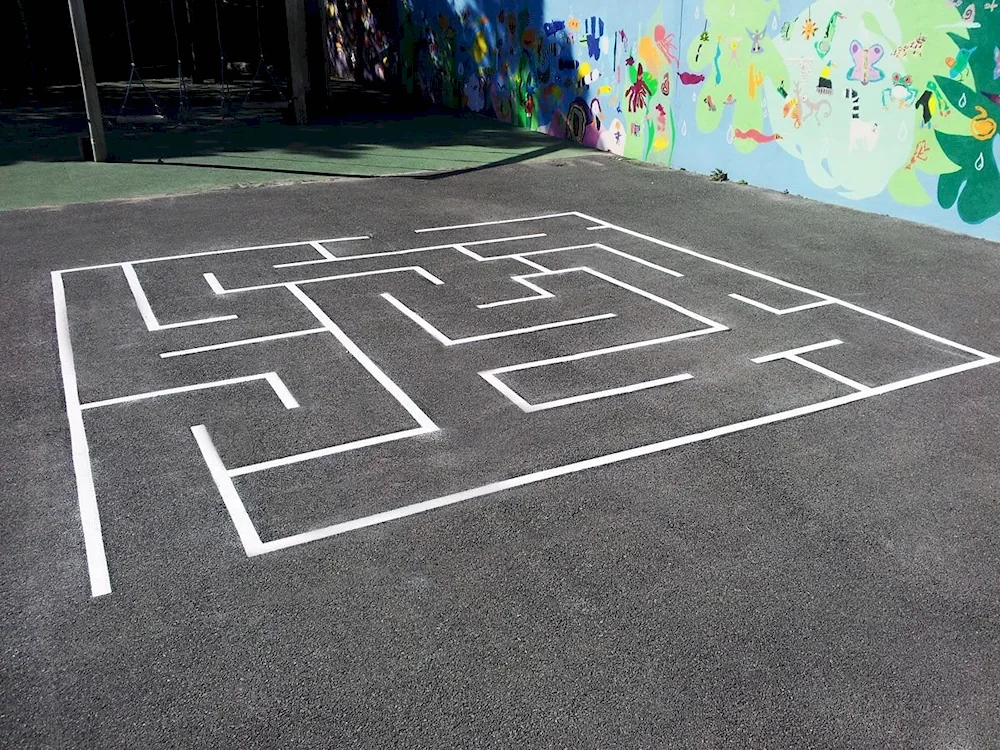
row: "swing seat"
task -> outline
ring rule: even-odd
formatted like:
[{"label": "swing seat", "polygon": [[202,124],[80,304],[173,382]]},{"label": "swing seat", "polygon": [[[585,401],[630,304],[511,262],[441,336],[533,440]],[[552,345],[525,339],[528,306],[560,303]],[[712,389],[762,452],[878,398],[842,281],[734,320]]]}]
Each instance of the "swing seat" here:
[{"label": "swing seat", "polygon": [[153,124],[163,122],[167,119],[163,114],[155,114],[153,115],[120,115],[116,118],[117,124]]}]

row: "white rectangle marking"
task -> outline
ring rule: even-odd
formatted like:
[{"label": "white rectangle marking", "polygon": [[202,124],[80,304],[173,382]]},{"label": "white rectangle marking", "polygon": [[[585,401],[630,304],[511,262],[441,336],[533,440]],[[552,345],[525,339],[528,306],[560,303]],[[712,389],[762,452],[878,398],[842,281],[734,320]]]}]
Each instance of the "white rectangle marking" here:
[{"label": "white rectangle marking", "polygon": [[331,255],[327,258],[307,260],[273,265],[274,269],[322,264],[332,262],[342,262],[354,260],[373,259],[442,250],[457,250],[479,261],[483,260],[480,256],[466,249],[466,245],[470,246],[491,244],[546,237],[545,233],[539,233],[520,236],[468,242],[437,245],[397,250],[336,257]]},{"label": "white rectangle marking", "polygon": [[111,593],[110,578],[93,478],[87,437],[80,405],[77,378],[69,325],[65,291],[61,272],[56,271],[51,274],[59,355],[70,433],[72,457],[76,483],[81,524],[84,538],[91,593],[94,598]]},{"label": "white rectangle marking", "polygon": [[224,289],[213,273],[205,273],[204,276],[207,282],[216,294],[233,294],[266,289],[286,287],[291,284],[300,285],[352,278],[356,278],[402,272],[413,272],[437,285],[443,285],[443,281],[421,267],[417,266],[409,266],[395,268],[351,273],[281,282],[229,289]]},{"label": "white rectangle marking", "polygon": [[414,230],[417,233],[422,233],[481,227],[492,226],[515,223],[537,221],[568,216],[577,215],[576,212],[563,212],[524,218],[490,221],[447,226],[427,228]]},{"label": "white rectangle marking", "polygon": [[843,384],[860,391],[870,390],[870,387],[853,380],[833,371],[795,355],[789,355],[786,359],[799,365],[814,371]]},{"label": "white rectangle marking", "polygon": [[640,341],[578,353],[501,367],[490,371],[497,374],[541,367],[552,364],[567,362],[657,345],[730,330],[722,325],[653,339]]},{"label": "white rectangle marking", "polygon": [[824,299],[816,302],[804,304],[790,308],[782,309],[777,309],[765,304],[738,294],[733,293],[728,296],[744,303],[764,310],[775,315],[785,315],[834,304],[836,302],[832,299]]},{"label": "white rectangle marking", "polygon": [[[275,249],[310,245],[314,242],[324,244],[359,239],[365,239],[369,237],[349,237],[347,238],[335,238],[310,241],[299,241],[252,246],[181,254],[128,261],[131,265],[136,265],[210,256],[239,253],[258,250]],[[60,273],[67,273],[114,268],[124,266],[124,262],[115,262],[63,269]]]},{"label": "white rectangle marking", "polygon": [[206,464],[217,487],[247,556],[255,556],[261,554],[264,550],[259,536],[208,433],[204,424],[190,427]]},{"label": "white rectangle marking", "polygon": [[287,409],[297,408],[298,404],[278,375],[273,372],[258,374],[165,389],[147,392],[82,404],[80,408],[84,410],[122,404],[181,393],[210,389],[260,380],[266,380]]},{"label": "white rectangle marking", "polygon": [[145,293],[131,263],[122,264],[122,269],[134,298],[137,306],[148,331],[156,331],[201,325],[229,320],[237,319],[237,315],[228,315],[168,324],[160,324],[150,306]]},{"label": "white rectangle marking", "polygon": [[248,345],[269,341],[291,338],[327,332],[326,328],[315,328],[278,334],[268,335],[198,347],[161,353],[160,358],[169,358]]},{"label": "white rectangle marking", "polygon": [[400,440],[437,431],[437,426],[421,427],[367,438],[276,459],[260,462],[234,469],[228,470],[228,476],[233,477],[245,475],[346,452],[362,448]]},{"label": "white rectangle marking", "polygon": [[[569,405],[602,399],[610,397],[649,389],[669,384],[686,381],[694,378],[691,374],[685,373],[679,375],[653,380],[646,381],[630,385],[532,404],[519,396],[511,400],[527,413],[532,413]],[[500,381],[491,373],[479,373],[495,387]],[[506,386],[500,390],[509,399],[514,390]]]},{"label": "white rectangle marking", "polygon": [[519,476],[364,517],[263,543],[261,552],[266,553],[288,548],[423,513],[451,505],[551,479],[644,456],[660,453],[670,449],[822,411],[983,366],[992,362],[977,360],[952,367],[821,402],[680,437],[653,443]]},{"label": "white rectangle marking", "polygon": [[159,329],[159,324],[155,315],[152,310],[145,293],[138,279],[133,267],[131,263],[127,263],[122,266],[123,272],[135,301],[137,307],[146,326],[148,331],[154,331]]},{"label": "white rectangle marking", "polygon": [[431,431],[438,429],[437,425],[417,406],[407,394],[370,359],[322,309],[316,302],[294,284],[289,283],[286,287],[362,366],[388,392],[400,403],[421,427]]},{"label": "white rectangle marking", "polygon": [[522,277],[512,276],[511,280],[536,292],[536,294],[530,296],[498,301],[477,305],[477,309],[487,309],[543,299],[555,298],[555,295],[525,279]]},{"label": "white rectangle marking", "polygon": [[795,290],[816,297],[830,300],[839,305],[898,327],[920,336],[966,352],[983,359],[985,364],[1000,363],[1000,358],[947,339],[881,314],[828,295],[824,295],[812,290],[745,267],[691,250],[624,227],[601,221],[581,212],[572,212],[583,219],[605,224],[609,227],[623,233],[684,254],[764,280],[786,288]]},{"label": "white rectangle marking", "polygon": [[609,313],[560,321],[523,328],[492,333],[456,339],[449,338],[439,330],[390,294],[384,293],[380,295],[446,347],[525,334],[545,330],[558,328],[617,317],[614,313]]}]

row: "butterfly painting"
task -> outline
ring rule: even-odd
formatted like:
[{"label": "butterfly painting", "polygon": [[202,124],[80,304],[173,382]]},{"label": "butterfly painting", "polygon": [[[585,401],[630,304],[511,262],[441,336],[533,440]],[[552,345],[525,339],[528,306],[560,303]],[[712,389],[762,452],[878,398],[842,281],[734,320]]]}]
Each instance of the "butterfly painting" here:
[{"label": "butterfly painting", "polygon": [[853,40],[850,46],[850,50],[854,63],[847,73],[847,79],[857,81],[864,85],[874,82],[879,82],[885,78],[885,73],[875,65],[884,57],[884,49],[879,43],[865,49],[858,40]]}]

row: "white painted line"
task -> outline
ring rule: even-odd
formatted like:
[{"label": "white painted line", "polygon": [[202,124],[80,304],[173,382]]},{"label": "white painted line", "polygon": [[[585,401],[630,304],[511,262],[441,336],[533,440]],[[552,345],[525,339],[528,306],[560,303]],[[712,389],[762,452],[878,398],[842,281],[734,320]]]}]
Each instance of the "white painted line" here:
[{"label": "white painted line", "polygon": [[110,578],[93,478],[87,438],[80,403],[64,286],[61,271],[51,273],[59,356],[70,432],[72,457],[77,489],[79,510],[84,539],[91,591],[93,598],[111,593]]},{"label": "white painted line", "polygon": [[490,256],[481,258],[482,262],[488,262],[539,255],[550,254],[574,250],[583,249],[594,248],[598,247],[598,243],[586,243],[567,246],[562,246],[554,248],[530,251],[525,251],[514,254]]},{"label": "white painted line", "polygon": [[494,371],[483,371],[478,374],[494,388],[525,413],[530,413],[532,410],[532,405],[499,379],[496,375]]},{"label": "white painted line", "polygon": [[167,324],[160,324],[150,306],[145,293],[131,263],[122,264],[122,269],[141,315],[148,331],[155,331],[194,326],[229,320],[237,319],[238,315],[231,315]]},{"label": "white painted line", "polygon": [[319,305],[293,283],[289,283],[285,286],[338,341],[348,352],[404,408],[421,427],[429,431],[438,430],[437,426],[412,400],[407,394],[372,361],[322,309]]},{"label": "white painted line", "polygon": [[678,272],[624,252],[600,243],[589,243],[533,251],[527,251],[512,255],[492,256],[480,259],[485,262],[508,259],[521,260],[526,257],[564,252],[583,249],[599,249],[625,258],[638,264],[681,279],[684,275]]},{"label": "white painted line", "polygon": [[709,256],[654,237],[607,222],[603,222],[588,215],[578,212],[573,212],[579,217],[586,220],[605,224],[608,228],[616,230],[624,234],[648,241],[659,246],[664,247],[725,267],[759,278],[766,280],[781,286],[808,294],[818,298],[835,299],[806,288],[746,268],[733,263]]},{"label": "white painted line", "polygon": [[536,292],[536,294],[530,296],[476,305],[478,309],[486,309],[533,301],[540,299],[554,298],[555,295],[523,278],[525,277],[512,276],[511,280],[528,288]]},{"label": "white painted line", "polygon": [[271,335],[262,336],[181,350],[160,353],[161,358],[169,358],[247,345],[270,341],[297,337],[320,333],[326,333],[328,329],[322,328],[309,329]]},{"label": "white painted line", "polygon": [[369,253],[347,256],[330,257],[321,259],[316,259],[278,264],[272,267],[276,269],[312,265],[323,264],[331,262],[340,262],[409,254],[434,250],[451,249],[451,246],[433,246],[435,247],[416,248],[397,251],[392,251]]},{"label": "white painted line", "polygon": [[590,231],[602,230],[612,228],[605,224],[600,225],[587,227],[586,229]]},{"label": "white painted line", "polygon": [[202,319],[168,324],[161,324],[157,330],[164,330],[202,325],[236,319],[239,316],[235,315],[229,315]]},{"label": "white painted line", "polygon": [[863,391],[870,390],[870,387],[848,378],[847,377],[795,355],[790,355],[785,359],[812,370],[841,383],[856,390]]},{"label": "white painted line", "polygon": [[710,256],[626,228],[596,219],[580,212],[572,213],[585,220],[601,223],[624,234],[642,239],[657,245],[728,268],[735,270],[760,279],[822,299],[828,299],[841,306],[901,328],[915,334],[960,350],[981,358],[984,364],[1000,363],[1000,358],[944,338],[889,317],[831,296],[822,294],[810,289]]},{"label": "white painted line", "polygon": [[[553,275],[578,272],[586,273],[600,279],[664,306],[713,328],[723,327],[719,323],[656,295],[626,283],[606,274],[594,270],[588,267],[574,267],[576,268],[561,269],[548,272],[544,275]],[[533,274],[522,277],[527,278],[537,276]]]},{"label": "white painted line", "polygon": [[866,391],[873,390],[868,386],[860,383],[810,361],[803,359],[799,355],[828,348],[842,344],[842,340],[834,339],[781,352],[752,359],[752,362],[760,364],[784,359],[812,370],[825,376],[859,391]]},{"label": "white painted line", "polygon": [[308,243],[318,250],[321,254],[325,252],[329,254],[329,252],[325,247],[325,245],[345,242],[358,241],[362,241],[371,239],[371,235],[361,235],[359,236],[355,236],[321,240],[313,240]]},{"label": "white painted line", "polygon": [[[538,292],[536,295],[478,305],[480,309],[532,301],[542,298],[551,298],[555,295],[527,281],[529,278],[573,272],[584,272],[641,295],[690,316],[697,315],[663,299],[606,275],[585,267],[557,270],[551,270],[527,260],[522,256],[558,252],[567,248],[557,250],[536,251],[507,257],[538,268],[541,272],[537,274],[528,274],[509,277],[514,281]],[[642,260],[602,245],[595,244],[578,247],[597,248],[626,257],[635,262],[678,277],[683,275],[669,269]],[[701,322],[708,322],[714,326],[719,324],[696,317]]]},{"label": "white painted line", "polygon": [[469,241],[458,243],[463,247],[486,245],[546,237],[546,233],[531,234],[516,236],[474,241]]},{"label": "white painted line", "polygon": [[[321,241],[310,241],[308,244],[312,246],[320,255],[321,259],[278,264],[271,266],[274,268],[281,268],[335,261],[339,259],[331,253]],[[335,240],[327,240],[326,243],[366,240],[370,239],[369,235],[364,236],[348,237]]]},{"label": "white painted line", "polygon": [[276,459],[257,463],[234,469],[228,470],[228,476],[233,477],[245,475],[346,452],[379,444],[396,441],[437,431],[437,426],[421,427],[372,437]]},{"label": "white painted line", "polygon": [[460,253],[478,262],[483,262],[485,259],[473,251],[470,250],[461,245],[454,245],[453,248]]},{"label": "white painted line", "polygon": [[335,256],[320,243],[315,241],[308,243],[324,258],[330,260],[334,260]]},{"label": "white painted line", "polygon": [[510,258],[522,263],[523,264],[543,272],[551,270],[546,267],[536,262],[527,259],[522,256],[518,255],[511,255]]},{"label": "white painted line", "polygon": [[723,325],[708,328],[695,330],[669,336],[646,340],[594,350],[582,352],[540,360],[501,367],[488,371],[497,374],[517,371],[605,355],[622,351],[627,351],[701,336],[731,330]]},{"label": "white painted line", "polygon": [[952,367],[821,402],[696,433],[650,444],[527,474],[364,517],[263,543],[261,553],[267,553],[350,532],[501,492],[555,478],[640,457],[659,453],[678,447],[811,414],[976,368],[989,364],[986,360],[977,360]]},{"label": "white painted line", "polygon": [[265,373],[265,379],[269,382],[283,404],[288,410],[298,408],[299,404],[280,377],[274,372]]},{"label": "white painted line", "polygon": [[798,355],[839,345],[843,343],[840,339],[833,339],[789,350],[754,358],[751,361],[759,364],[786,358],[794,355]]},{"label": "white painted line", "polygon": [[[300,241],[234,248],[228,249],[181,254],[129,261],[130,264],[135,265],[184,259],[237,253],[260,250],[284,248],[310,245],[314,242],[324,244],[360,239],[367,239],[367,237],[350,237],[346,238],[335,238],[310,241]],[[113,268],[124,266],[124,262],[115,262],[63,269],[60,273],[66,273]]]},{"label": "white painted line", "polygon": [[214,273],[207,272],[202,275],[214,293],[218,295],[225,294],[226,291],[218,280]]},{"label": "white painted line", "polygon": [[445,284],[440,279],[419,266],[403,267],[351,273],[289,281],[238,288],[226,289],[219,283],[214,274],[208,273],[203,275],[216,294],[230,294],[274,288],[283,288],[292,285],[301,285],[336,280],[402,272],[414,272],[436,285]]},{"label": "white painted line", "polygon": [[553,400],[532,405],[531,410],[533,412],[545,410],[567,405],[596,400],[618,395],[640,391],[692,379],[692,375],[687,373],[664,378],[642,382],[626,386],[559,399]]},{"label": "white painted line", "polygon": [[981,358],[988,364],[1000,362],[1000,358],[942,337],[878,313],[841,300],[837,300],[838,304],[844,307],[890,324],[930,340],[940,343]]},{"label": "white painted line", "polygon": [[473,246],[491,244],[546,237],[545,233],[538,233],[490,240],[472,241],[466,243],[438,245],[397,250],[336,257],[331,256],[327,258],[277,264],[273,268],[283,268],[322,264],[330,262],[337,262],[388,257],[440,250],[457,250],[471,256],[478,261],[483,261],[482,257],[466,249],[466,245]]},{"label": "white painted line", "polygon": [[692,375],[687,373],[659,379],[642,382],[626,386],[583,394],[534,404],[528,402],[517,394],[509,386],[503,385],[492,372],[481,372],[480,375],[517,405],[526,413],[538,412],[563,406],[601,399],[623,394],[635,392],[692,379]]},{"label": "white painted line", "polygon": [[[474,223],[428,228],[413,230],[417,233],[422,233],[481,227],[542,220],[577,215],[577,212],[563,212],[524,218],[490,221]],[[594,223],[598,223],[596,219]]]},{"label": "white painted line", "polygon": [[[291,263],[277,263],[270,268],[291,268],[294,266],[308,266],[314,263],[327,263],[337,260],[337,257],[318,242],[311,242],[309,243],[322,257],[318,260],[298,260]],[[354,239],[368,239],[367,237],[359,238]]]},{"label": "white painted line", "polygon": [[254,556],[261,554],[264,550],[259,536],[208,433],[204,424],[190,427],[207,466],[216,485],[247,555]]},{"label": "white painted line", "polygon": [[594,246],[605,251],[628,259],[638,264],[681,279],[685,275],[678,272],[616,249],[599,243]]},{"label": "white painted line", "polygon": [[269,383],[287,409],[298,408],[298,404],[278,375],[274,372],[264,373],[178,387],[136,394],[83,404],[79,407],[84,410],[139,401],[163,396],[227,386],[260,380],[264,380]]},{"label": "white painted line", "polygon": [[148,331],[154,331],[159,329],[159,324],[157,319],[151,308],[146,295],[131,264],[127,263],[122,265],[122,269],[138,309],[146,326]]},{"label": "white painted line", "polygon": [[784,315],[829,305],[835,304],[835,299],[825,299],[815,302],[784,309],[777,309],[760,302],[751,299],[734,293],[727,295],[732,298],[776,315]]},{"label": "white painted line", "polygon": [[509,330],[457,339],[451,339],[435,327],[389,293],[382,293],[382,297],[445,346],[452,346],[493,339],[508,337],[545,330],[563,327],[617,317],[614,313],[609,313],[561,321],[518,329]]}]

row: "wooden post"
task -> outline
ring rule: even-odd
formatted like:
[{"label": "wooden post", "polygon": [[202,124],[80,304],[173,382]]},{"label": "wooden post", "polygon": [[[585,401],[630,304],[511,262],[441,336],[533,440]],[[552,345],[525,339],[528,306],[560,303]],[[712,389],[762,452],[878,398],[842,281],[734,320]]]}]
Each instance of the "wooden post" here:
[{"label": "wooden post", "polygon": [[82,84],[92,152],[94,161],[102,162],[107,160],[107,154],[103,123],[95,76],[90,42],[83,0],[68,0]]},{"label": "wooden post", "polygon": [[290,61],[290,75],[292,84],[293,102],[296,123],[302,125],[308,122],[306,101],[309,85],[309,76],[307,55],[305,5],[304,0],[285,0],[286,15]]}]

